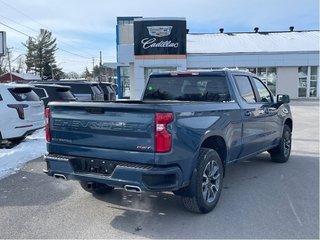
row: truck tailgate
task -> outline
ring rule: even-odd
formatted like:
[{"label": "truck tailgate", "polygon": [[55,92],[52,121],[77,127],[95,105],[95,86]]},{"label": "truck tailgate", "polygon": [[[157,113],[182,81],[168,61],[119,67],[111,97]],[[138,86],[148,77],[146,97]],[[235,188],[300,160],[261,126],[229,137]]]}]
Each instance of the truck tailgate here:
[{"label": "truck tailgate", "polygon": [[[81,146],[84,152],[91,152],[90,157],[101,157],[102,152],[109,153],[113,153],[105,157],[115,156],[115,152],[122,151],[133,153],[136,152],[154,153],[154,110],[150,107],[141,108],[141,105],[137,108],[131,106],[125,107],[126,106],[116,107],[120,104],[113,103],[107,104],[99,103],[97,104],[82,104],[82,106],[75,106],[76,104],[70,105],[66,104],[62,106],[51,106],[51,113],[50,123],[51,141],[49,145],[59,145],[59,148],[55,147],[55,149],[61,149],[60,153],[67,154],[63,149],[72,149],[72,146]],[[95,151],[98,155],[92,156]]]}]

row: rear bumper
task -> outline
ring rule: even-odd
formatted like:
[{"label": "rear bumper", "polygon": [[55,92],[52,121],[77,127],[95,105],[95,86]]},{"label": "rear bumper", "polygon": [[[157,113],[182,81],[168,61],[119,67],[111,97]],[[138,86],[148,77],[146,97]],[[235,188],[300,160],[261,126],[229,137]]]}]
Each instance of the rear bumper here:
[{"label": "rear bumper", "polygon": [[2,133],[2,138],[5,139],[11,139],[16,138],[25,137],[28,135],[29,135],[35,131],[44,127],[44,119],[43,121],[41,120],[42,121],[27,122],[15,123],[14,127],[13,125],[12,125],[5,129],[1,131]]},{"label": "rear bumper", "polygon": [[[75,180],[89,182],[97,182],[111,186],[116,187],[124,188],[125,185],[130,185],[139,187],[143,191],[156,192],[177,190],[182,187],[182,170],[177,166],[159,166],[143,165],[121,162],[110,161],[101,159],[95,159],[71,156],[50,154],[45,156],[45,160],[48,168],[43,171],[50,176],[54,176],[55,174],[62,175],[69,180]],[[101,173],[105,171],[108,173]]]}]

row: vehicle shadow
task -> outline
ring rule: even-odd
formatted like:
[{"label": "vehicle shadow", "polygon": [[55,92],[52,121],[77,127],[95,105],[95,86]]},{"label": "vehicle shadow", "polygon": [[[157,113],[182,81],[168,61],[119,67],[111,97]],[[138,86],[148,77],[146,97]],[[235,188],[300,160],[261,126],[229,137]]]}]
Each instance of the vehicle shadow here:
[{"label": "vehicle shadow", "polygon": [[64,181],[49,177],[42,173],[31,172],[22,170],[17,173],[0,180],[1,181],[0,192],[0,207],[9,206],[30,206],[47,205],[52,203],[59,202],[68,197],[73,193],[73,186],[70,184],[66,184]]},{"label": "vehicle shadow", "polygon": [[[276,185],[271,188],[269,184],[271,180],[282,179],[288,168],[301,168],[299,162],[296,162],[301,158],[293,156],[291,160],[287,164],[272,163],[269,154],[263,153],[254,158],[234,164],[232,164],[228,167],[226,176],[224,180],[224,188],[219,202],[216,208],[211,212],[207,214],[197,214],[189,212],[185,210],[179,197],[169,193],[141,193],[141,194],[126,192],[121,189],[115,189],[113,193],[102,196],[93,195],[97,199],[106,202],[108,207],[120,211],[112,211],[116,213],[111,222],[111,226],[118,230],[137,235],[137,237],[158,238],[235,238],[243,237],[246,238],[259,238],[259,236],[250,236],[250,231],[244,231],[242,234],[237,231],[243,224],[243,229],[247,229],[246,225],[255,224],[252,220],[247,218],[247,211],[254,215],[260,212],[266,215],[264,205],[269,206],[269,200],[280,192],[280,187]],[[227,224],[235,225],[235,228],[229,228],[227,233],[224,230]],[[226,216],[238,216],[239,220],[235,218],[231,219]],[[217,235],[211,235],[217,230]],[[316,159],[309,159],[315,162]]]}]

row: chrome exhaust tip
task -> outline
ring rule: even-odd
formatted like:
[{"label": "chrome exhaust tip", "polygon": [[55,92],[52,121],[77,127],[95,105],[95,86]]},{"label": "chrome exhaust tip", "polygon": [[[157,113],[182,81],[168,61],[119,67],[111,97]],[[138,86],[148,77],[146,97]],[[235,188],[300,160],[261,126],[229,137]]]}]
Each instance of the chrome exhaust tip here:
[{"label": "chrome exhaust tip", "polygon": [[141,193],[142,191],[140,187],[132,185],[125,185],[124,188],[126,191],[131,192]]},{"label": "chrome exhaust tip", "polygon": [[67,180],[66,176],[62,174],[58,174],[56,173],[52,175],[54,176],[54,177],[58,179],[62,179]]}]

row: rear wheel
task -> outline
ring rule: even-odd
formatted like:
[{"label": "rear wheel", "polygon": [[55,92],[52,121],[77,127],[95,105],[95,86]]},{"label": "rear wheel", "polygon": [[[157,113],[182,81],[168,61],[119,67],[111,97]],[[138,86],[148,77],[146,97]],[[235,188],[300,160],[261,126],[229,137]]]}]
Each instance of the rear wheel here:
[{"label": "rear wheel", "polygon": [[184,205],[189,211],[201,213],[207,213],[214,209],[219,200],[222,188],[223,176],[223,166],[220,158],[218,154],[215,150],[206,148],[201,148],[198,160],[197,172],[195,180],[195,187],[194,196],[190,197],[182,197],[182,201]]},{"label": "rear wheel", "polygon": [[84,181],[80,182],[81,187],[86,191],[92,193],[92,194],[96,194],[100,195],[109,193],[115,188],[104,184],[93,182],[82,182]]},{"label": "rear wheel", "polygon": [[291,136],[292,136],[290,127],[288,125],[284,125],[282,137],[280,141],[279,145],[269,151],[269,152],[271,156],[271,160],[274,162],[282,163],[287,162],[290,156],[291,150]]},{"label": "rear wheel", "polygon": [[8,139],[11,143],[16,144],[18,144],[23,141],[26,137],[25,136],[23,137],[19,137]]}]

